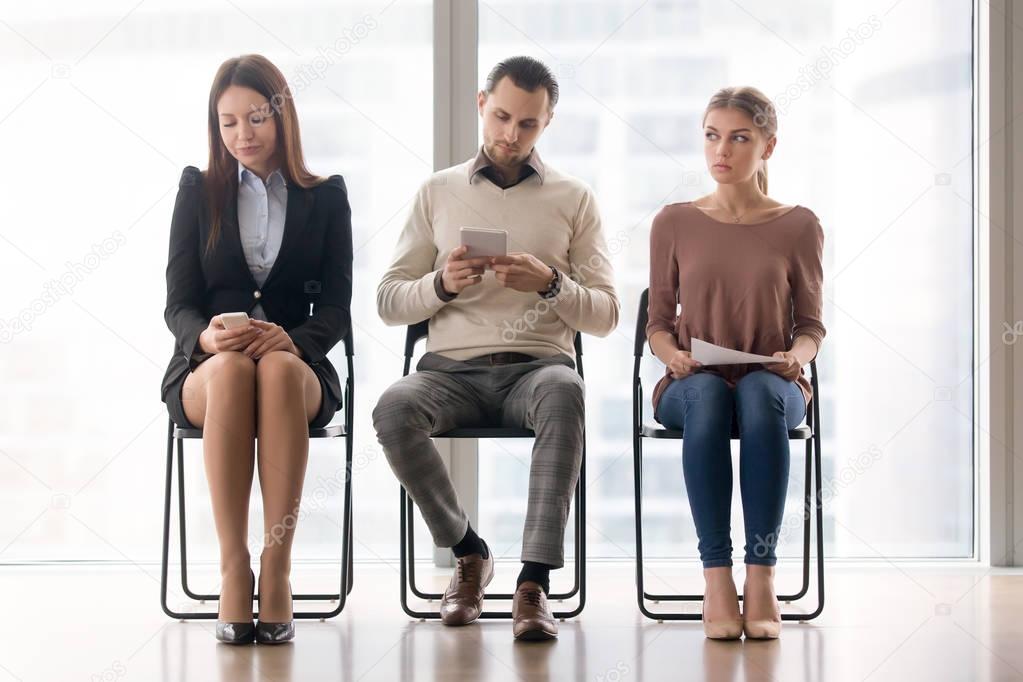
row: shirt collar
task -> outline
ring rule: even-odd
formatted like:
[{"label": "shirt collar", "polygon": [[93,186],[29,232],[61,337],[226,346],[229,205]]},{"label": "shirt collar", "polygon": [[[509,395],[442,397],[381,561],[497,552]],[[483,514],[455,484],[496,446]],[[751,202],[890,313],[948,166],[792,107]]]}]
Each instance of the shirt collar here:
[{"label": "shirt collar", "polygon": [[[255,173],[243,166],[242,162],[238,162],[238,177],[239,185],[243,184],[246,174],[260,182],[263,182]],[[279,179],[281,185],[286,187],[287,183],[280,169],[275,169],[268,177],[267,185],[269,186],[275,182],[275,179]]]},{"label": "shirt collar", "polygon": [[[545,167],[537,151],[534,147],[525,161],[520,176],[520,180],[532,173],[536,174],[542,186],[545,178]],[[471,184],[477,174],[495,166],[485,152],[482,144],[471,166],[469,172],[469,183]]]}]

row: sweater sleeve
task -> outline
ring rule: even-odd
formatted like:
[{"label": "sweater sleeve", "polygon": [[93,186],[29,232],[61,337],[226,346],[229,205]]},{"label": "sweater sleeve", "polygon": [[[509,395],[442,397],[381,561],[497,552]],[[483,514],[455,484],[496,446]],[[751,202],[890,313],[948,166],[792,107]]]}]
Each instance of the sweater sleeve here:
[{"label": "sweater sleeve", "polygon": [[377,288],[377,302],[378,314],[385,323],[392,326],[414,324],[430,318],[448,302],[439,296],[435,282],[436,275],[435,263],[438,252],[434,239],[428,193],[428,183],[418,191],[397,244],[392,264],[384,274]]},{"label": "sweater sleeve", "polygon": [[670,333],[675,339],[679,280],[674,233],[674,227],[671,223],[665,206],[652,221],[650,240],[650,268],[648,318],[646,333],[648,341],[656,332],[663,331]]},{"label": "sweater sleeve", "polygon": [[796,245],[794,254],[792,290],[792,339],[805,335],[813,340],[819,351],[826,332],[822,319],[823,279],[823,268],[822,263],[824,235],[820,222],[815,218],[801,235]]},{"label": "sweater sleeve", "polygon": [[553,300],[555,304],[552,308],[564,323],[573,330],[602,337],[609,335],[617,327],[620,311],[620,303],[615,291],[613,270],[602,229],[599,211],[592,191],[587,189],[583,194],[576,214],[569,246],[569,260],[571,271],[568,277],[562,276],[561,290]]}]

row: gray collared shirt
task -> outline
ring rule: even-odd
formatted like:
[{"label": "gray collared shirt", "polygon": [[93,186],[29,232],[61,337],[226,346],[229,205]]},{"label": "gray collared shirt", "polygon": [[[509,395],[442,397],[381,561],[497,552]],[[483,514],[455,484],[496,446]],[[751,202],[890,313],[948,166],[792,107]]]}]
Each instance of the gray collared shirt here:
[{"label": "gray collared shirt", "polygon": [[[287,207],[287,186],[281,170],[272,171],[265,184],[258,176],[239,163],[238,168],[238,220],[240,241],[249,268],[258,286],[263,286],[280,250],[283,237]],[[249,315],[253,318],[267,320],[262,306],[258,303]]]},{"label": "gray collared shirt", "polygon": [[515,181],[507,185],[502,185],[503,178],[497,173],[493,162],[485,152],[482,144],[469,171],[469,183],[473,181],[477,175],[482,173],[484,177],[503,189],[513,186],[521,182],[533,174],[537,175],[541,184],[543,184],[545,173],[545,167],[535,147],[524,162],[521,168],[519,178]]}]

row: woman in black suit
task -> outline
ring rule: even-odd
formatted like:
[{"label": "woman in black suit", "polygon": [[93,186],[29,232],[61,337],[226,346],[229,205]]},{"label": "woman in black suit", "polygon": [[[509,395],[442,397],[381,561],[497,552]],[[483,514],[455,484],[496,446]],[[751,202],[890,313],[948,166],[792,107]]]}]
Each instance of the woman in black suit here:
[{"label": "woman in black suit", "polygon": [[[342,391],[337,373],[325,354],[349,332],[352,273],[351,212],[342,176],[316,177],[305,168],[294,104],[283,74],[263,56],[248,55],[226,61],[217,72],[210,94],[208,117],[210,151],[207,171],[188,166],[182,173],[171,226],[165,319],[177,343],[163,382],[162,397],[174,422],[184,427],[202,427],[205,465],[220,548],[222,584],[216,638],[229,643],[280,642],[294,638],[293,613],[289,579],[291,552],[308,453],[308,426],[325,426],[340,407]],[[265,531],[260,559],[258,624],[252,623],[252,595],[258,581],[251,570],[247,538],[248,503],[256,464],[263,502]],[[239,329],[225,329],[221,313],[247,311],[251,322]]]}]

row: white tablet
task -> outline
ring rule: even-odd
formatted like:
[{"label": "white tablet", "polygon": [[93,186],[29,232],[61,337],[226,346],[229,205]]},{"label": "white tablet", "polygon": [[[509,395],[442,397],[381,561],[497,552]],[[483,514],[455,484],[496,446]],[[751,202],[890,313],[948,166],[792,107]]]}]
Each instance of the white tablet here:
[{"label": "white tablet", "polygon": [[461,227],[460,231],[461,245],[469,247],[463,258],[469,259],[474,258],[503,256],[507,255],[507,230],[472,227]]}]

